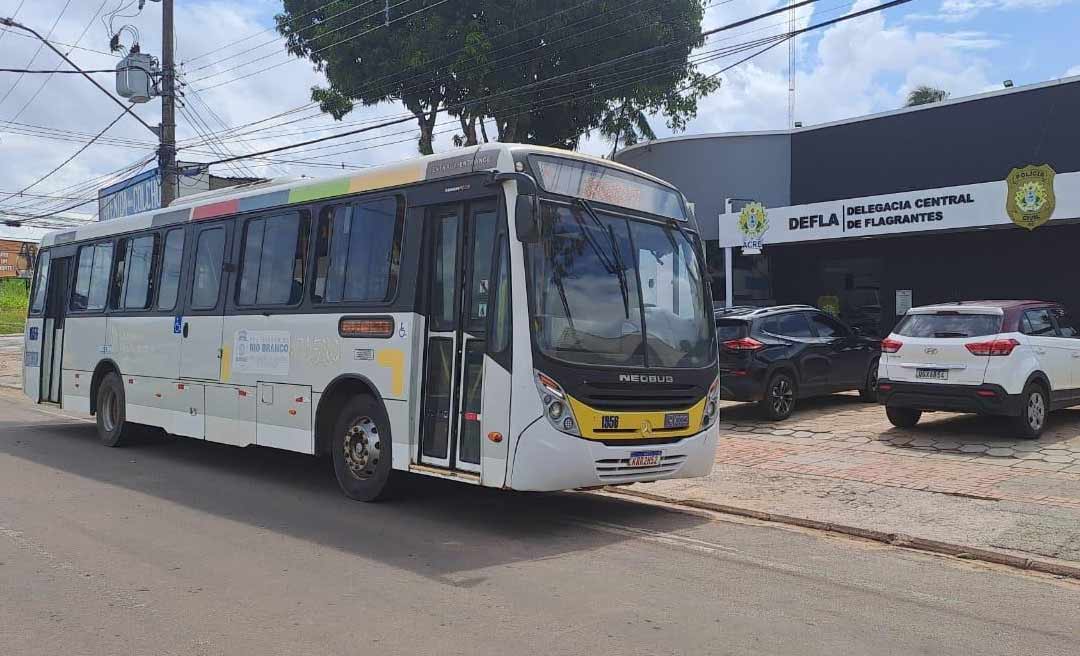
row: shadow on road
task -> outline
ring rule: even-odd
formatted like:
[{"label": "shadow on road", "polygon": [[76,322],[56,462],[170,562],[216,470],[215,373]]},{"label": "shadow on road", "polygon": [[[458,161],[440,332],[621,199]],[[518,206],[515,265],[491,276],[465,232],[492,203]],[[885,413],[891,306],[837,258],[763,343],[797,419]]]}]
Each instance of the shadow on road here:
[{"label": "shadow on road", "polygon": [[397,498],[374,505],[354,502],[341,495],[327,460],[259,447],[237,448],[184,438],[149,438],[122,449],[109,449],[99,445],[93,424],[52,421],[30,426],[24,421],[0,421],[0,453],[158,498],[221,517],[350,552],[459,586],[471,586],[482,579],[463,579],[457,574],[510,563],[560,557],[564,554],[607,547],[630,539],[628,535],[589,526],[594,521],[664,532],[687,530],[708,522],[703,518],[643,504],[580,493],[539,494],[510,492],[410,475]]}]

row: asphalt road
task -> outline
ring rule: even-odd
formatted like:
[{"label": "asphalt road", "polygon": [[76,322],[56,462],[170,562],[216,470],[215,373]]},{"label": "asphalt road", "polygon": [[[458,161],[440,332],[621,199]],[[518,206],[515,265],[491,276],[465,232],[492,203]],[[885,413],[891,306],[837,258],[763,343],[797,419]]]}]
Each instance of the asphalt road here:
[{"label": "asphalt road", "polygon": [[1080,586],[1044,577],[772,526],[729,522],[591,494],[519,495],[419,479],[393,503],[357,504],[340,496],[325,461],[264,449],[238,449],[183,439],[151,440],[122,450],[100,447],[91,424],[39,411],[6,392],[0,396],[0,653],[9,655],[394,654],[799,654],[951,654],[1075,654],[1080,646]]}]

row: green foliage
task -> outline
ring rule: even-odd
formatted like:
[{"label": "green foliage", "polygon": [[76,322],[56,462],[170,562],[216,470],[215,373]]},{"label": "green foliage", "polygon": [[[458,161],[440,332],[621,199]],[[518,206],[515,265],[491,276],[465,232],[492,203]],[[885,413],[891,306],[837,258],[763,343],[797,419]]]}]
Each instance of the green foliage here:
[{"label": "green foliage", "polygon": [[944,90],[922,85],[912,90],[908,95],[906,103],[908,107],[939,102],[948,99],[951,94]]},{"label": "green foliage", "polygon": [[9,334],[23,332],[29,299],[29,292],[25,279],[0,279],[0,334]]},{"label": "green foliage", "polygon": [[329,88],[312,88],[312,99],[338,120],[356,107],[397,100],[416,116],[420,128],[419,151],[430,154],[440,111],[457,118],[461,126],[454,142],[468,146],[488,138],[483,120],[494,120],[498,140],[572,148],[593,129],[616,142],[631,143],[654,136],[645,115],[660,114],[671,128],[679,131],[696,115],[698,99],[718,87],[718,81],[696,72],[686,59],[699,44],[704,0],[458,0],[436,5],[434,0],[415,0],[389,9],[389,26],[381,4],[362,0],[283,0],[283,12],[275,19],[291,53],[308,59],[328,76]]}]

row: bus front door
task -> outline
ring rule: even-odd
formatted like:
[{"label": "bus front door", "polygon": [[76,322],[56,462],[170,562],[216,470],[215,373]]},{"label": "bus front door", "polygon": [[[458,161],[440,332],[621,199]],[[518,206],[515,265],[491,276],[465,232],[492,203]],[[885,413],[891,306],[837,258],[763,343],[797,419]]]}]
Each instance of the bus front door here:
[{"label": "bus front door", "polygon": [[426,345],[421,428],[420,463],[478,474],[481,470],[481,431],[487,320],[493,252],[498,229],[496,204],[493,199],[433,207],[427,213],[427,314],[428,333]]},{"label": "bus front door", "polygon": [[39,389],[39,401],[59,404],[61,400],[61,385],[65,319],[70,280],[70,257],[52,259],[48,268],[45,302],[41,332],[41,349],[39,357],[40,372]]}]

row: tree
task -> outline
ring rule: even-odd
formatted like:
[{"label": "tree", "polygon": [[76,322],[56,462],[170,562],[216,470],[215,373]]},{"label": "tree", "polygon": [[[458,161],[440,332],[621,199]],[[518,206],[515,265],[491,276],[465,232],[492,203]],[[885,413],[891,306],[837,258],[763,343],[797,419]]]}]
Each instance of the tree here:
[{"label": "tree", "polygon": [[947,91],[924,85],[921,85],[912,90],[907,97],[906,107],[910,107],[938,102],[948,99],[950,95]]},{"label": "tree", "polygon": [[[283,0],[284,11],[276,17],[278,30],[286,39],[289,53],[311,60],[327,77],[330,86],[312,88],[312,99],[337,120],[345,116],[358,104],[368,106],[389,101],[401,102],[418,120],[420,153],[431,154],[440,113],[454,118],[455,143],[468,146],[488,138],[573,148],[590,130],[626,144],[654,136],[645,115],[659,114],[673,130],[680,130],[696,115],[698,99],[718,87],[719,81],[697,72],[687,57],[701,42],[702,0],[678,0],[619,2],[606,0],[458,0],[440,4],[432,0],[381,3],[364,0]],[[493,123],[495,135],[487,135],[488,123]]]}]

